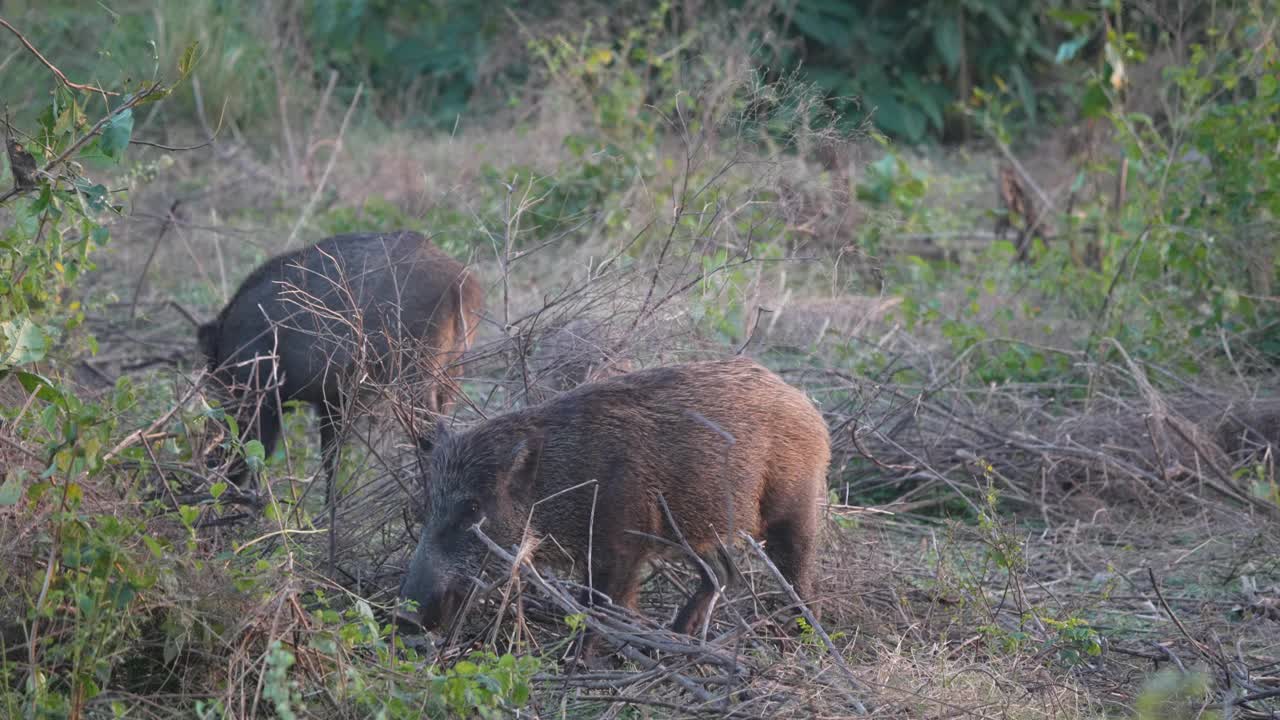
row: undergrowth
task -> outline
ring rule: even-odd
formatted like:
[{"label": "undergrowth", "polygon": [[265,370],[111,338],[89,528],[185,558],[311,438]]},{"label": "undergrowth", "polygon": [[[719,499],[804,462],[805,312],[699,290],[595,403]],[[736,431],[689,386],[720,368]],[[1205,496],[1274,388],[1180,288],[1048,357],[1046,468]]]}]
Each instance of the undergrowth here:
[{"label": "undergrowth", "polygon": [[[346,121],[348,103],[395,119],[388,81],[428,77],[407,95],[445,100],[427,125],[458,118],[481,79],[473,57],[408,57],[407,42],[429,36],[470,43],[495,31],[470,15],[391,44],[376,20],[430,20],[446,10],[334,4],[260,17],[258,3],[202,3],[183,8],[133,3],[88,11],[15,5],[12,17],[44,17],[40,46],[67,78],[23,52],[5,62],[4,85],[36,87],[15,96],[0,237],[0,711],[11,717],[329,717],[849,715],[865,700],[874,713],[931,716],[997,707],[1009,717],[1172,717],[1274,710],[1267,643],[1274,618],[1277,412],[1268,393],[1276,355],[1277,59],[1273,25],[1260,5],[1209,14],[1200,34],[1123,30],[1121,14],[1054,10],[1058,47],[1030,41],[1023,14],[999,33],[1027,41],[962,78],[963,50],[981,41],[949,15],[923,24],[948,83],[897,107],[880,99],[881,126],[913,138],[963,119],[985,138],[981,160],[946,172],[947,154],[895,145],[800,76],[758,69],[762,24],[745,10],[719,26],[674,24],[679,6],[621,15],[622,32],[591,19],[527,22],[518,44],[528,75],[511,128],[431,135]],[[534,355],[548,332],[574,318],[610,319],[609,349],[641,366],[700,356],[751,353],[812,395],[830,424],[834,454],[823,557],[826,614],[788,636],[758,600],[777,586],[752,555],[741,556],[748,588],[729,591],[709,635],[717,647],[691,650],[644,626],[663,650],[579,673],[575,651],[593,614],[560,612],[554,583],[519,569],[499,575],[477,607],[502,611],[435,645],[402,633],[388,615],[414,528],[416,467],[386,416],[342,462],[344,564],[327,574],[315,450],[304,411],[288,415],[284,446],[271,458],[203,393],[188,320],[165,312],[211,315],[253,263],[303,240],[368,229],[418,229],[483,275],[491,308],[464,387],[475,403],[461,418],[505,411],[545,396]],[[1013,171],[1049,223],[1010,217],[1032,250],[989,233],[987,164],[1033,155],[1022,133],[1052,95],[1074,101],[1052,109],[1101,133],[1100,151],[1066,161],[1068,182],[1042,197],[1033,174]],[[1047,52],[1075,84],[1043,96],[997,71]],[[1136,107],[1124,78],[1165,49],[1160,115]],[[265,474],[264,495],[253,498],[204,463],[217,444]],[[863,48],[818,53],[812,44],[851,19],[802,2],[793,21],[817,61]],[[692,575],[664,562],[646,594],[646,609],[660,615]],[[133,142],[192,133],[221,133],[213,147],[182,151]],[[902,100],[882,68],[851,89]],[[92,58],[72,47],[91,32],[104,50]],[[926,80],[920,68],[903,68],[902,89]],[[376,95],[368,107],[352,101],[363,80]],[[1001,12],[1002,3],[974,3],[978,16]],[[284,28],[273,46],[258,25]],[[343,46],[329,57],[317,37]]]}]

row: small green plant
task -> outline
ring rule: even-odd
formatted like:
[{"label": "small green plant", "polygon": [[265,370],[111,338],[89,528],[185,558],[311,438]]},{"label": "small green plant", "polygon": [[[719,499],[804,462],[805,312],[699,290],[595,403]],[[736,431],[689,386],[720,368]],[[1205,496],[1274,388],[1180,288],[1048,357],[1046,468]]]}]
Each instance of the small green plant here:
[{"label": "small green plant", "polygon": [[998,568],[1013,575],[1019,575],[1026,570],[1025,548],[1020,536],[1012,531],[999,515],[1000,496],[994,485],[995,468],[991,463],[979,458],[977,463],[987,484],[982,504],[976,508],[978,514],[977,525],[987,556]]},{"label": "small green plant", "polygon": [[268,649],[266,660],[266,670],[262,693],[264,698],[270,702],[277,716],[284,720],[296,720],[298,711],[306,713],[297,682],[289,677],[289,670],[295,662],[295,656],[285,648],[279,640],[273,640]]},{"label": "small green plant", "polygon": [[[390,720],[414,720],[421,718],[483,717],[488,718],[507,717],[527,706],[532,692],[534,675],[542,669],[537,657],[477,651],[447,667],[429,664],[413,649],[406,645],[391,624],[379,624],[370,604],[359,598],[349,603],[344,596],[332,597],[318,590],[309,597],[314,628],[309,647],[343,669],[342,683],[331,691],[359,710],[361,717],[381,717]],[[267,679],[278,686],[272,697],[285,698],[294,712],[300,712],[296,696],[292,694],[296,685],[286,677],[287,658],[280,658],[281,669]],[[581,622],[581,616],[569,616],[565,623]],[[251,583],[254,573],[246,571],[246,579]]]},{"label": "small green plant", "polygon": [[550,83],[568,93],[571,99],[588,112],[603,144],[630,149],[652,148],[662,117],[672,115],[681,99],[673,96],[654,99],[655,89],[669,87],[679,67],[679,50],[686,40],[669,32],[666,21],[672,5],[665,0],[654,7],[644,20],[626,27],[619,37],[602,36],[598,22],[588,19],[578,37],[557,36],[530,41],[530,52],[540,60]]},{"label": "small green plant", "polygon": [[1023,630],[1011,630],[998,625],[990,624],[983,624],[975,628],[989,641],[994,642],[1001,651],[1007,654],[1016,654],[1022,652],[1033,639],[1030,633]]},{"label": "small green plant", "polygon": [[[804,616],[797,616],[794,620],[799,630],[801,642],[805,645],[812,648],[825,649],[826,645],[813,626]],[[844,638],[848,635],[842,631],[837,631],[829,634],[829,638],[834,642]]]},{"label": "small green plant", "polygon": [[1068,666],[1074,666],[1083,662],[1086,658],[1099,656],[1102,652],[1102,641],[1097,631],[1082,619],[1073,617],[1062,620],[1042,616],[1040,619],[1048,629],[1056,630],[1057,636],[1055,643],[1059,660]]},{"label": "small green plant", "polygon": [[1110,280],[1095,299],[1104,331],[1140,357],[1157,357],[1188,372],[1198,372],[1203,361],[1187,357],[1197,348],[1230,355],[1232,346],[1223,347],[1222,331],[1235,343],[1267,343],[1274,332],[1275,305],[1258,299],[1271,295],[1279,266],[1271,220],[1280,214],[1280,130],[1274,120],[1280,109],[1280,57],[1269,18],[1259,6],[1242,9],[1230,29],[1207,32],[1205,43],[1191,43],[1185,63],[1164,70],[1164,96],[1172,111],[1162,120],[1126,108],[1122,91],[1126,69],[1146,58],[1136,35],[1108,30],[1106,62],[1092,82],[1087,98],[1097,98],[1081,109],[1086,114],[1110,119],[1121,141],[1130,183],[1125,205],[1111,209],[1116,219],[1103,225],[1103,269]]},{"label": "small green plant", "polygon": [[857,188],[857,198],[875,205],[890,205],[903,214],[909,214],[916,210],[927,189],[926,180],[908,165],[902,157],[890,150],[879,160],[868,166],[865,180]]},{"label": "small green plant", "polygon": [[1280,486],[1270,465],[1260,462],[1240,467],[1234,474],[1237,479],[1247,478],[1250,482],[1250,486],[1255,497],[1262,498],[1280,506]]},{"label": "small green plant", "polygon": [[[883,131],[912,144],[956,132],[959,119],[953,115],[955,102],[966,99],[972,88],[990,87],[998,82],[1012,88],[1018,100],[1017,121],[1026,127],[1035,123],[1050,92],[1034,83],[1038,70],[1053,60],[1053,49],[1070,26],[1060,19],[1080,3],[1064,3],[1047,12],[1041,5],[1010,0],[972,0],[968,2],[911,2],[886,5],[870,1],[799,0],[787,10],[788,31],[797,37],[806,74],[831,94],[843,113],[856,121],[869,114]],[[783,53],[785,63],[792,55],[790,44]]]},{"label": "small green plant", "polygon": [[518,658],[510,653],[499,656],[491,652],[472,653],[469,659],[458,662],[432,683],[442,698],[448,713],[455,716],[476,713],[485,718],[507,717],[510,711],[524,706],[530,698],[532,677],[538,667],[538,659],[526,656]]},{"label": "small green plant", "polygon": [[334,208],[317,216],[314,221],[319,235],[326,236],[357,232],[366,232],[371,228],[392,228],[432,232],[427,224],[409,216],[393,204],[384,199],[375,197],[367,200],[363,205],[356,207],[343,206]]},{"label": "small green plant", "polygon": [[577,613],[564,616],[564,621],[571,634],[576,635],[585,630],[586,626],[586,616],[581,613]]},{"label": "small green plant", "polygon": [[1211,680],[1204,673],[1196,672],[1189,673],[1171,668],[1163,671],[1150,678],[1144,686],[1135,703],[1135,720],[1189,720],[1193,719],[1216,720],[1223,716],[1218,710],[1207,708],[1205,700],[1212,688]]}]

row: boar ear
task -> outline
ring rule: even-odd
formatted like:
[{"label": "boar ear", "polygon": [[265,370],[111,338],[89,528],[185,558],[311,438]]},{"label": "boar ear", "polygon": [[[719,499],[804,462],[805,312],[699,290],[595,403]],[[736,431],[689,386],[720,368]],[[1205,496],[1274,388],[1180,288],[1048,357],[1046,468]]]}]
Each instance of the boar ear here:
[{"label": "boar ear", "polygon": [[540,460],[543,443],[543,439],[540,435],[532,434],[522,439],[514,450],[508,473],[508,477],[517,484],[532,488]]},{"label": "boar ear", "polygon": [[430,455],[436,445],[448,438],[449,434],[448,430],[443,419],[440,419],[434,429],[422,435],[418,436],[417,443],[419,450],[426,455]]},{"label": "boar ear", "polygon": [[434,433],[429,433],[420,435],[416,438],[416,442],[419,452],[425,455],[430,455],[432,452],[436,438]]}]

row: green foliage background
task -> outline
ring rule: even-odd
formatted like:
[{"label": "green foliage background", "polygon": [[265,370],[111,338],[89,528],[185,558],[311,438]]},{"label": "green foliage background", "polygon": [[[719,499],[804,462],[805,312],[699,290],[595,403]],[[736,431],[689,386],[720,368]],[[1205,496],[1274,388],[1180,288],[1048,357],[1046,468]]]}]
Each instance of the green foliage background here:
[{"label": "green foliage background", "polygon": [[[338,73],[337,96],[347,99],[363,81],[379,116],[397,125],[451,128],[461,115],[473,115],[506,105],[537,78],[523,49],[527,30],[570,14],[562,4],[545,0],[433,0],[405,4],[388,0],[318,0],[296,4],[263,0],[195,0],[183,3],[130,0],[88,4],[66,0],[6,2],[5,15],[60,62],[67,74],[107,85],[155,75],[146,58],[163,58],[196,39],[206,51],[200,70],[203,92],[212,98],[229,97],[231,117],[244,122],[267,120],[276,110],[272,65],[305,58],[312,71],[312,90],[323,88],[332,70]],[[890,136],[912,143],[962,137],[967,129],[955,107],[976,88],[1013,87],[1029,122],[1052,110],[1057,90],[1041,81],[1052,68],[1063,41],[1097,49],[1096,32],[1081,33],[1080,15],[1089,16],[1094,3],[1072,0],[1031,3],[1018,0],[797,0],[793,3],[750,0],[717,0],[693,4],[696,18],[746,12],[764,18],[753,35],[756,58],[782,76],[795,71],[830,94],[833,104],[854,124],[871,112],[878,127]],[[652,3],[582,1],[571,10],[574,18],[599,18],[599,32],[619,44],[623,29],[652,12]],[[41,103],[38,69],[20,62],[0,76],[0,92],[15,111]],[[189,87],[167,111],[190,114],[195,106]],[[683,22],[688,8],[665,9],[663,21],[670,28]],[[101,49],[96,55],[77,51],[87,46]]]}]

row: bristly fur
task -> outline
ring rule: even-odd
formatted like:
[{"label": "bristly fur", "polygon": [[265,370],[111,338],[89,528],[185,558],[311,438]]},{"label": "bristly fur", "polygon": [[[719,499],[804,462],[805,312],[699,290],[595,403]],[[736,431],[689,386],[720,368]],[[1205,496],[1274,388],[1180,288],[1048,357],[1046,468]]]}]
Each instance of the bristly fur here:
[{"label": "bristly fur", "polygon": [[[442,578],[466,578],[484,554],[465,529],[481,519],[487,534],[505,548],[521,543],[527,527],[550,542],[541,543],[543,561],[565,554],[583,570],[590,550],[592,583],[619,605],[635,608],[641,565],[665,546],[647,538],[674,540],[681,535],[708,566],[730,566],[719,549],[741,530],[764,540],[775,563],[802,596],[811,597],[820,503],[825,493],[830,450],[826,423],[809,398],[767,369],[746,358],[645,369],[579,387],[542,404],[490,419],[458,434],[440,434],[432,453],[430,513],[404,585],[404,595],[428,609],[424,616],[436,619],[450,592],[437,587]],[[703,582],[677,619],[676,630],[686,632],[699,625],[720,582],[703,574]]]},{"label": "bristly fur", "polygon": [[[429,386],[422,404],[432,412],[447,413],[456,393],[456,380],[462,370],[459,358],[472,344],[483,305],[483,290],[464,265],[434,246],[425,236],[409,230],[385,233],[353,233],[329,237],[305,248],[275,256],[253,270],[214,320],[197,328],[197,341],[217,382],[225,387],[262,389],[267,379],[278,378],[281,386],[257,408],[256,422],[240,422],[248,438],[258,438],[269,455],[279,437],[281,404],[294,399],[311,403],[321,416],[322,454],[331,465],[345,398],[358,388],[347,380],[358,376],[377,382],[390,382],[393,374],[404,374],[410,387]],[[248,471],[241,467],[232,478],[239,483]]]}]

